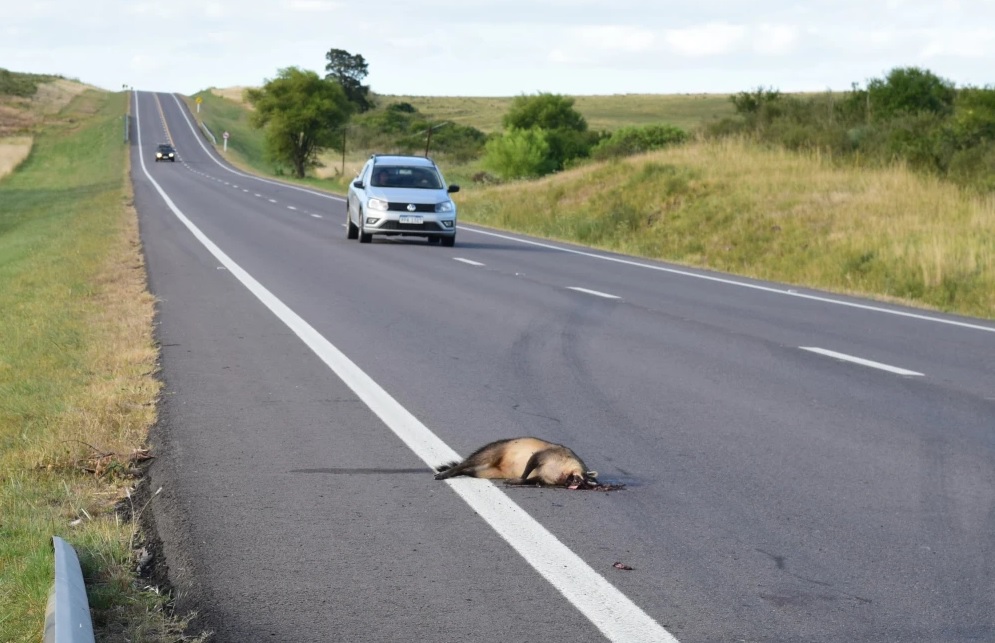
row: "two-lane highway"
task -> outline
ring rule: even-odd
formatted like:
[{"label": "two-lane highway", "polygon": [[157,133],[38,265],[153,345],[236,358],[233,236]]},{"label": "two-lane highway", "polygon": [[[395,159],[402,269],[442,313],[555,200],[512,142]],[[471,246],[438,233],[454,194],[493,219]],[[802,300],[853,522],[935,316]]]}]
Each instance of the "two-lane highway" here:
[{"label": "two-lane highway", "polygon": [[[192,116],[173,94],[134,94],[133,178],[151,290],[157,298],[164,387],[151,487],[164,489],[151,505],[181,609],[196,608],[219,640],[664,641],[959,641],[995,639],[995,324],[619,256],[463,225],[454,249],[414,240],[347,241],[342,198],[247,175],[227,165],[203,139]],[[626,483],[626,490],[611,493],[513,488],[470,479],[435,482],[430,467],[496,439],[531,434],[571,446],[605,480]],[[153,163],[154,146],[167,139],[176,144],[177,163]]]}]

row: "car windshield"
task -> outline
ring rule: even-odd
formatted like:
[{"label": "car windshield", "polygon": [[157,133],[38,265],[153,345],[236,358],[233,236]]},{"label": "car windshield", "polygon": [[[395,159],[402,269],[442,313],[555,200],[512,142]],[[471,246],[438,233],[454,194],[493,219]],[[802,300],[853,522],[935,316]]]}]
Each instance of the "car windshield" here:
[{"label": "car windshield", "polygon": [[409,188],[424,189],[442,189],[442,182],[437,172],[428,167],[392,166],[379,166],[374,169],[371,185],[377,187]]},{"label": "car windshield", "polygon": [[172,147],[168,145],[160,145],[159,147],[159,151],[168,152],[172,151]]}]

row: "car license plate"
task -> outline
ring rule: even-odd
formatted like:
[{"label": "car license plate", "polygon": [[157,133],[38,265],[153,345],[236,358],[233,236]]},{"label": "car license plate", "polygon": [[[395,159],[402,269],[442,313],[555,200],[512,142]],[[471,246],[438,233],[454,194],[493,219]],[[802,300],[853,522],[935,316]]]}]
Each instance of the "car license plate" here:
[{"label": "car license plate", "polygon": [[399,215],[399,223],[404,224],[423,224],[423,217],[420,215]]}]

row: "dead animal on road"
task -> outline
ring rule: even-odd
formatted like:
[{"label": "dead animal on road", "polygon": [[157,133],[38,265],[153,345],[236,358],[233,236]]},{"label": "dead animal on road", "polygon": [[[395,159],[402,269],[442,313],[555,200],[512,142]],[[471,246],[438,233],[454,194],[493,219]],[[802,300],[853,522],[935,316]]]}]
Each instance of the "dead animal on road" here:
[{"label": "dead animal on road", "polygon": [[589,471],[581,459],[570,448],[533,437],[522,437],[495,441],[479,449],[462,461],[454,461],[437,467],[435,478],[440,480],[458,476],[465,476],[490,479],[504,479],[506,484],[519,485],[563,486],[569,489],[591,489],[599,487],[596,471]]}]

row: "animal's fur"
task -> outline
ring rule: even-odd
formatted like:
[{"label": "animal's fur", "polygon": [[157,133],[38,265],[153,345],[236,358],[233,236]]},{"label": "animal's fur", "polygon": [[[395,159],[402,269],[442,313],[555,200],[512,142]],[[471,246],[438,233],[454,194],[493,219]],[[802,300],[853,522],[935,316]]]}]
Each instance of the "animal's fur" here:
[{"label": "animal's fur", "polygon": [[482,447],[461,462],[455,461],[439,466],[435,478],[442,479],[463,475],[471,477],[506,480],[507,484],[526,485],[565,486],[572,489],[597,486],[596,472],[589,471],[581,459],[570,448],[533,437],[522,437],[495,441]]}]

